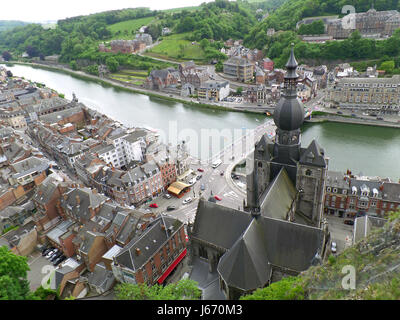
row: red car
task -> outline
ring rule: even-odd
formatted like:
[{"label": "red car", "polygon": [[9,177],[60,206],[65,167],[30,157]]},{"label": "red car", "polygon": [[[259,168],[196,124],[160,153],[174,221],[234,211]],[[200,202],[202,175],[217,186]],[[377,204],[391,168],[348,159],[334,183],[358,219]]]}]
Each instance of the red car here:
[{"label": "red car", "polygon": [[220,201],[222,200],[222,198],[216,195],[216,196],[213,197],[217,200]]},{"label": "red car", "polygon": [[150,207],[151,208],[158,208],[158,205],[156,203],[150,204],[149,208]]},{"label": "red car", "polygon": [[200,168],[196,169],[200,172],[204,172],[204,169]]}]

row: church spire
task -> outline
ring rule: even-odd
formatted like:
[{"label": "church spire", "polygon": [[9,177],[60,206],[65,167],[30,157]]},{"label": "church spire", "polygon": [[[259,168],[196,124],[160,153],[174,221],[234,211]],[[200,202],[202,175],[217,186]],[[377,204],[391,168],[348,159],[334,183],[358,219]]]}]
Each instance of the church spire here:
[{"label": "church spire", "polygon": [[291,47],[290,55],[286,66],[287,71],[284,80],[284,95],[287,96],[297,96],[297,81],[299,77],[299,76],[296,71],[298,66],[294,53],[294,45],[292,42]]},{"label": "church spire", "polygon": [[288,61],[286,65],[287,71],[284,80],[284,89],[282,97],[275,108],[274,113],[274,121],[278,129],[289,131],[298,130],[301,126],[304,120],[304,106],[301,102],[297,97],[297,82],[299,77],[296,71],[298,65],[296,59],[294,55],[294,44],[292,43],[290,56]]}]

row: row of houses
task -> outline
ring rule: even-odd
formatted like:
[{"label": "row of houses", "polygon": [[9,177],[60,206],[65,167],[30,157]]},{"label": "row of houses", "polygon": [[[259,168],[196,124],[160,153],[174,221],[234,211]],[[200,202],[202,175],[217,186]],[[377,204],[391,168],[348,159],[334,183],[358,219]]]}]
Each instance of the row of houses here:
[{"label": "row of houses", "polygon": [[372,178],[353,176],[350,171],[344,174],[340,172],[328,171],[327,176],[325,190],[326,188],[325,200],[325,213],[336,214],[340,216],[347,215],[353,217],[359,214],[365,214],[372,216],[383,218],[389,212],[398,210],[400,207],[400,183],[396,183],[378,178]]},{"label": "row of houses", "polygon": [[[32,146],[29,138],[8,125],[0,126],[0,233],[6,232],[0,239],[0,245],[6,245],[17,255],[29,255],[40,243],[58,248],[68,258],[58,266],[50,282],[51,288],[58,289],[62,297],[70,296],[81,297],[89,293],[100,294],[110,289],[116,281],[133,283],[162,284],[186,254],[186,236],[183,223],[173,218],[135,209],[127,205],[141,201],[145,197],[154,196],[188,170],[189,161],[184,145],[173,150],[157,142],[149,131],[138,129],[128,129],[100,114],[76,103],[71,107],[66,107],[65,101],[48,97],[46,101],[30,105],[26,108],[37,115],[31,118],[28,132],[33,140],[37,141],[47,156],[58,162],[47,160],[42,152]],[[72,180],[60,171],[60,167],[77,175],[78,179]],[[68,122],[73,126],[73,130],[64,131],[59,129]],[[124,162],[115,160],[122,153]],[[6,198],[3,193],[11,191]],[[124,191],[129,200],[125,202]]]}]

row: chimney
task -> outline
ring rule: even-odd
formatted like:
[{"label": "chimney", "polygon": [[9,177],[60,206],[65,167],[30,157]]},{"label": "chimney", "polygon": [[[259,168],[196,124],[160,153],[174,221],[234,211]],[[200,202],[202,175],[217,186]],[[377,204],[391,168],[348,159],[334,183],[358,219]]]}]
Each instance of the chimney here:
[{"label": "chimney", "polygon": [[139,248],[137,248],[135,249],[136,255],[140,255],[141,251]]}]

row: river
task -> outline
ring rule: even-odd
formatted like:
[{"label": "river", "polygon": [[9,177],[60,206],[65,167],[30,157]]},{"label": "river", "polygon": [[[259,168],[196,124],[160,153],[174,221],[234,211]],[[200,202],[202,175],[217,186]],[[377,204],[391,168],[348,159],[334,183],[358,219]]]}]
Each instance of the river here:
[{"label": "river", "polygon": [[[129,92],[89,80],[84,80],[67,74],[21,65],[5,66],[15,75],[37,82],[43,83],[59,92],[65,94],[66,99],[72,99],[72,93],[75,93],[80,102],[128,126],[144,126],[157,129],[166,140],[172,144],[176,141],[185,140],[192,155],[205,159],[209,154],[215,154],[247,129],[253,129],[269,118],[262,115],[206,109]],[[389,177],[396,181],[400,178],[400,133],[400,129],[337,123],[322,123],[318,124],[304,124],[302,131],[302,145],[307,146],[315,137],[324,150],[329,159],[329,170],[345,171],[349,169],[356,174],[360,173],[371,176]],[[204,138],[209,134],[210,130],[220,133],[217,143],[207,143]]]}]

